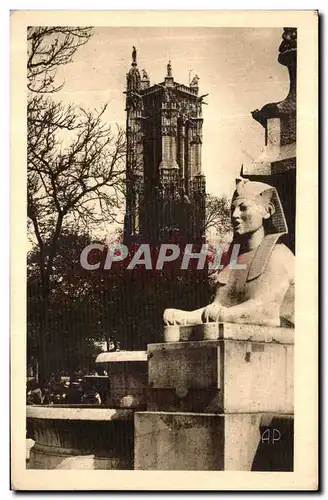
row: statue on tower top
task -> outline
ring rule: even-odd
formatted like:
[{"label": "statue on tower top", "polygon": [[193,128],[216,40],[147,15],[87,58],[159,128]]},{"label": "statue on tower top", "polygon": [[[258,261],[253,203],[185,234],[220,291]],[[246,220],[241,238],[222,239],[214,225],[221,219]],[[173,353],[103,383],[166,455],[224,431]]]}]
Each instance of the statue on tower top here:
[{"label": "statue on tower top", "polygon": [[136,60],[137,56],[136,46],[133,46],[132,57],[132,61],[131,66],[128,73],[127,74],[127,90],[129,91],[138,92],[140,89],[141,77],[138,69]]},{"label": "statue on tower top", "polygon": [[167,65],[167,75],[168,77],[172,77],[172,69],[171,62],[170,59]]},{"label": "statue on tower top", "polygon": [[138,64],[136,63],[137,53],[136,48],[137,47],[133,46],[132,57],[132,64]]},{"label": "statue on tower top", "polygon": [[150,79],[149,78],[149,76],[146,70],[144,69],[142,69],[142,78],[146,80]]},{"label": "statue on tower top", "polygon": [[198,85],[199,80],[199,76],[196,74],[193,78],[191,82],[190,83],[190,87],[198,87],[199,83]]}]

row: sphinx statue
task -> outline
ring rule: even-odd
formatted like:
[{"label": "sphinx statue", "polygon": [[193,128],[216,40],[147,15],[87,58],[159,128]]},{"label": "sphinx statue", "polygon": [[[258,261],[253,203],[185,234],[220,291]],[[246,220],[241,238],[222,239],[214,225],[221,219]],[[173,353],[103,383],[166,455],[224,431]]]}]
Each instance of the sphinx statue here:
[{"label": "sphinx statue", "polygon": [[227,264],[215,274],[215,291],[212,302],[208,305],[193,311],[184,311],[176,309],[165,309],[163,318],[165,325],[193,325],[209,322],[220,322],[248,324],[279,327],[280,326],[294,327],[294,254],[281,241],[281,237],[288,232],[287,226],[281,203],[276,189],[268,184],[241,179],[237,179],[231,206],[231,217],[233,229],[233,240],[225,257],[231,255],[234,245],[238,245],[238,255],[235,262],[232,266],[229,258],[223,259]]}]

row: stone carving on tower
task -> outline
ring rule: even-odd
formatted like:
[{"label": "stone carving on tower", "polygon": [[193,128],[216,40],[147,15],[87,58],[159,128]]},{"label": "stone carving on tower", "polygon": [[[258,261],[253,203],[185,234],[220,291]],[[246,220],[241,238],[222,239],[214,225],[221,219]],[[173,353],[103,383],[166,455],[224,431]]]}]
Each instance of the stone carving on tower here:
[{"label": "stone carving on tower", "polygon": [[155,244],[167,241],[177,241],[193,243],[201,243],[204,238],[205,200],[205,177],[202,172],[201,159],[203,118],[202,111],[203,99],[206,95],[198,96],[198,86],[199,76],[195,76],[189,85],[180,84],[174,80],[171,61],[168,62],[166,75],[163,82],[151,85],[147,71],[143,69],[141,77],[137,65],[137,50],[133,48],[131,69],[127,75],[126,104],[127,121],[126,125],[127,137],[127,167],[126,182],[127,200],[125,222],[125,242],[145,241]]}]

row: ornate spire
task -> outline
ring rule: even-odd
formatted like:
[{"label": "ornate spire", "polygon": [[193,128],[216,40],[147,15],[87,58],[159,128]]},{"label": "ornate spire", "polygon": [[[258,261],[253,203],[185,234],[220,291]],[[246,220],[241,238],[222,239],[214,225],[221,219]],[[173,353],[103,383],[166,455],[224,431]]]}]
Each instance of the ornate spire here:
[{"label": "ornate spire", "polygon": [[297,28],[284,28],[282,36],[282,41],[280,45],[279,50],[278,62],[288,68],[290,83],[289,97],[293,97],[296,101],[296,93],[297,65]]},{"label": "ornate spire", "polygon": [[294,142],[296,135],[296,102],[297,52],[297,28],[283,28],[282,39],[279,49],[278,62],[287,67],[289,74],[290,86],[288,95],[284,100],[277,102],[266,104],[261,110],[257,109],[251,112],[254,119],[260,123],[263,127],[267,128],[267,120],[270,118],[280,118],[283,114],[285,117],[284,126],[286,129],[286,114],[288,117],[289,122],[293,125],[289,125],[290,133],[284,132],[284,140],[287,141],[286,137],[289,137],[288,142]]},{"label": "ornate spire", "polygon": [[296,57],[297,43],[297,28],[284,28],[282,36],[283,40],[280,45],[279,52],[278,61],[283,65],[289,66],[289,61],[291,57]]}]

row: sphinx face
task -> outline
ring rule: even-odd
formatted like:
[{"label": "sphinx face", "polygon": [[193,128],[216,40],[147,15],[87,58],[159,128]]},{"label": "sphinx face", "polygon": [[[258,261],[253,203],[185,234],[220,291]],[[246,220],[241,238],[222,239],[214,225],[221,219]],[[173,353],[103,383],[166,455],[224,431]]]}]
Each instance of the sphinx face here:
[{"label": "sphinx face", "polygon": [[258,203],[254,200],[246,198],[239,198],[234,200],[231,207],[231,218],[234,234],[238,235],[242,235],[251,234],[257,231],[261,227],[263,226],[264,208],[260,203]]}]

